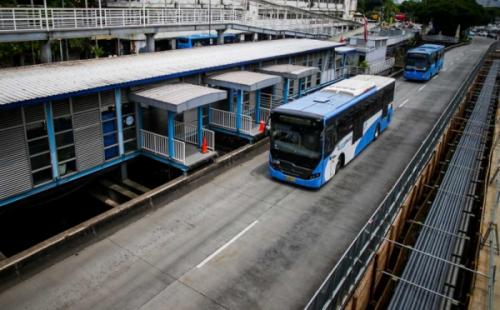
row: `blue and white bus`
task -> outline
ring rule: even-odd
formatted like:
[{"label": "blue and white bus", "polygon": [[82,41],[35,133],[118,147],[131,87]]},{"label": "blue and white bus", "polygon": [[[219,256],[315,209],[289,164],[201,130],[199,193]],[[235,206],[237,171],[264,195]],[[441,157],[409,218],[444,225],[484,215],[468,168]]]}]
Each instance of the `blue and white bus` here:
[{"label": "blue and white bus", "polygon": [[404,71],[404,77],[409,80],[428,81],[442,69],[444,64],[444,58],[445,48],[443,45],[429,44],[424,44],[407,52],[406,57]]},{"label": "blue and white bus", "polygon": [[359,154],[389,126],[393,113],[392,101],[394,96],[395,82],[394,78],[366,75],[359,75],[327,87],[319,91],[287,104],[278,107],[271,112],[269,170],[271,177],[284,181],[311,188],[319,188],[328,181],[343,167]]},{"label": "blue and white bus", "polygon": [[[194,34],[186,36],[176,37],[176,48],[179,49],[191,48],[199,46],[207,46],[211,44],[211,39],[213,45],[217,40],[217,35],[213,34],[212,35],[208,34]],[[232,43],[236,43],[238,40],[237,35],[229,33],[224,35],[224,44]]]}]

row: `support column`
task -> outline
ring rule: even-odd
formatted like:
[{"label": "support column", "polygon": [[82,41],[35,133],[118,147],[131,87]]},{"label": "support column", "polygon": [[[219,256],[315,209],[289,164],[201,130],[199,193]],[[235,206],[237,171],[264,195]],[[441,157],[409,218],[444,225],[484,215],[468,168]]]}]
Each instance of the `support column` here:
[{"label": "support column", "polygon": [[288,103],[288,99],[290,86],[290,80],[288,78],[284,78],[284,82],[283,97],[283,102],[284,104]]},{"label": "support column", "polygon": [[49,40],[42,45],[41,52],[41,62],[44,63],[51,63],[52,61],[52,60],[51,41]]},{"label": "support column", "polygon": [[172,50],[173,50],[177,49],[176,44],[176,39],[171,39],[170,42],[170,46]]},{"label": "support column", "polygon": [[301,79],[298,79],[298,89],[297,98],[301,97],[302,92],[303,78],[299,78]]},{"label": "support column", "polygon": [[55,132],[54,128],[53,119],[52,107],[50,102],[45,102],[44,105],[45,114],[47,126],[47,132],[49,143],[50,156],[52,169],[52,178],[56,180],[59,176],[59,173],[57,153],[57,147],[55,137]]},{"label": "support column", "polygon": [[143,128],[143,115],[141,105],[138,103],[135,104],[136,116],[136,125],[138,148],[142,149],[142,142],[143,144],[141,131]]},{"label": "support column", "polygon": [[224,30],[217,30],[217,45],[223,45],[224,43]]},{"label": "support column", "polygon": [[241,127],[242,115],[243,96],[243,90],[238,90],[237,104],[236,119],[236,128],[237,132],[239,132]]},{"label": "support column", "polygon": [[253,41],[258,41],[258,33],[254,33],[253,36]]},{"label": "support column", "polygon": [[255,107],[255,123],[258,124],[260,123],[260,114],[261,96],[261,90],[256,90],[255,94],[256,98]]},{"label": "support column", "polygon": [[155,52],[155,43],[154,34],[146,34],[146,51],[149,52]]},{"label": "support column", "polygon": [[240,42],[245,42],[245,34],[241,34],[240,37]]},{"label": "support column", "polygon": [[197,110],[197,115],[198,119],[197,123],[198,137],[199,137],[198,142],[198,147],[200,148],[202,147],[203,133],[203,107],[198,107]]},{"label": "support column", "polygon": [[168,112],[168,147],[169,157],[173,158],[175,156],[174,141],[174,132],[175,112],[169,111]]},{"label": "support column", "polygon": [[118,140],[119,154],[121,157],[124,153],[124,149],[123,128],[123,123],[122,110],[121,89],[119,88],[115,88],[115,104],[116,114],[117,130]]},{"label": "support column", "polygon": [[229,89],[229,106],[228,110],[229,112],[233,112],[233,103],[234,95],[234,91],[233,89]]}]

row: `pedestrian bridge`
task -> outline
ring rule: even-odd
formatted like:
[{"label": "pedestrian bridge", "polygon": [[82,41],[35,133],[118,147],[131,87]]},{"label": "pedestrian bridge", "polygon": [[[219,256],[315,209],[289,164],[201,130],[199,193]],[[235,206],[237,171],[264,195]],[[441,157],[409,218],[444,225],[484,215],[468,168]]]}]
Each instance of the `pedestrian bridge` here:
[{"label": "pedestrian bridge", "polygon": [[9,42],[39,40],[62,39],[101,35],[118,35],[144,33],[153,34],[160,32],[175,31],[205,30],[210,29],[221,31],[228,29],[234,29],[279,36],[314,38],[325,39],[346,28],[346,22],[326,17],[299,15],[293,15],[294,18],[275,19],[270,17],[252,15],[246,11],[234,9],[216,9],[198,8],[194,9],[178,8],[91,8],[87,9],[81,8],[0,8],[0,42]]}]

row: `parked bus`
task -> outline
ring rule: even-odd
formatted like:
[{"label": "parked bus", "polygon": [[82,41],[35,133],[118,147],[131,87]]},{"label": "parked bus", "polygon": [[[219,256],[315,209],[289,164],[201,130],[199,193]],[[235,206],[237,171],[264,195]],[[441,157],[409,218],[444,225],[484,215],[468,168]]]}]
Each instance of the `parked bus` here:
[{"label": "parked bus", "polygon": [[[178,37],[176,39],[176,48],[179,49],[191,48],[199,46],[206,46],[211,44],[210,39],[214,44],[217,40],[217,35],[213,34],[211,35],[207,34],[195,34],[186,36]],[[229,33],[224,35],[224,44],[231,43],[237,43],[237,35]]]},{"label": "parked bus", "polygon": [[429,44],[424,44],[407,52],[404,71],[404,77],[409,80],[428,81],[442,69],[444,64],[444,56],[445,48],[443,45]]},{"label": "parked bus", "polygon": [[344,80],[305,97],[278,107],[271,112],[269,171],[272,177],[284,181],[311,188],[319,188],[333,177],[342,168],[361,152],[387,128],[392,118],[395,83],[394,78],[366,75],[360,75]]}]

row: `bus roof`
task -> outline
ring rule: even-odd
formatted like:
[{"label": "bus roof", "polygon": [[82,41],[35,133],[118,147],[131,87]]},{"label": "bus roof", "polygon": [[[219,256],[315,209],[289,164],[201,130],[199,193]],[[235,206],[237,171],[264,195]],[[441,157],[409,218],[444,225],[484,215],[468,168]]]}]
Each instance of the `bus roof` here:
[{"label": "bus roof", "polygon": [[440,50],[445,48],[445,46],[436,44],[424,44],[419,47],[424,48],[437,50]]},{"label": "bus roof", "polygon": [[431,44],[425,44],[409,50],[408,51],[407,53],[415,53],[426,54],[430,55],[432,53],[436,51],[441,50],[445,48],[443,45]]},{"label": "bus roof", "polygon": [[331,117],[343,111],[350,106],[358,102],[362,98],[394,82],[393,78],[379,76],[365,75],[360,75],[341,81],[312,94],[276,108],[274,111],[290,114],[300,115],[318,118],[326,118]]}]

